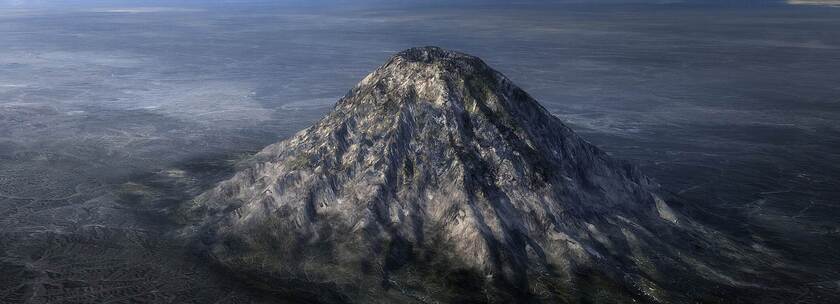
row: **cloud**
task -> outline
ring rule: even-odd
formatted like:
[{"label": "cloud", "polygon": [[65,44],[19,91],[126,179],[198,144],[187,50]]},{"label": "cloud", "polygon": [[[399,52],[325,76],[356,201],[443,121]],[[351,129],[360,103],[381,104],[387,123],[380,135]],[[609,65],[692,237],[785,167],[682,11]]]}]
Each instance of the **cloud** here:
[{"label": "cloud", "polygon": [[840,7],[840,0],[787,0],[786,2],[791,5],[814,5],[825,6]]}]

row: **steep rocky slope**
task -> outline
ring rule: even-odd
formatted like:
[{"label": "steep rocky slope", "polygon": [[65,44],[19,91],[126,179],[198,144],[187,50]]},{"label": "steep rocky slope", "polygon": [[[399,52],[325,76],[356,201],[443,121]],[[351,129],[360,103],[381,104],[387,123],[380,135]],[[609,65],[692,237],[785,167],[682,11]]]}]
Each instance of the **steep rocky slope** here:
[{"label": "steep rocky slope", "polygon": [[266,147],[233,177],[195,199],[180,214],[193,224],[182,233],[195,239],[217,265],[262,288],[300,300],[323,302],[511,302],[641,301],[682,302],[697,297],[713,297],[719,281],[730,285],[743,284],[707,263],[705,249],[714,248],[715,261],[744,259],[744,255],[722,238],[712,241],[711,233],[675,212],[655,194],[657,186],[632,166],[614,159],[584,140],[506,78],[475,57],[434,47],[404,50],[368,76],[336,103],[334,110],[311,127],[282,142]]}]

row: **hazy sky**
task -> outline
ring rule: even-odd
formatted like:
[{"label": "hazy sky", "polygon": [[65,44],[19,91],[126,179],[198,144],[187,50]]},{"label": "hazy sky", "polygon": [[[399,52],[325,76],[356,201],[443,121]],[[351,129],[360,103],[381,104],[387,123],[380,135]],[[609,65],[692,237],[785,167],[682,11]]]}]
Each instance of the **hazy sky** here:
[{"label": "hazy sky", "polygon": [[261,4],[305,6],[317,6],[321,5],[338,6],[353,6],[357,7],[365,5],[392,6],[443,5],[474,4],[491,4],[517,6],[539,4],[566,4],[570,3],[593,4],[638,3],[661,4],[686,3],[699,4],[731,5],[736,6],[779,3],[825,5],[840,5],[840,0],[523,0],[515,1],[493,0],[461,0],[457,1],[437,0],[306,0],[187,0],[133,0],[129,1],[109,0],[0,0],[0,5],[16,7],[50,7],[97,6],[168,6],[191,5],[221,5],[244,4]]}]

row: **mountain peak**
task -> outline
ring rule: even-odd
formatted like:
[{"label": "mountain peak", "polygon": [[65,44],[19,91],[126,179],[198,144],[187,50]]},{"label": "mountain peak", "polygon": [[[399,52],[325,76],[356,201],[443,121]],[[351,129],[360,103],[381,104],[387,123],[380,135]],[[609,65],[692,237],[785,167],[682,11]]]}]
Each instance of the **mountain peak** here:
[{"label": "mountain peak", "polygon": [[[479,104],[484,104],[494,111],[510,112],[521,108],[529,112],[538,111],[547,116],[552,116],[546,111],[526,93],[509,81],[505,76],[491,68],[477,57],[437,47],[430,46],[407,49],[392,56],[386,63],[367,76],[338,103],[338,109],[353,110],[346,107],[362,106],[366,103],[374,103],[391,110],[399,109],[398,105],[409,103],[425,102],[440,105],[459,105],[454,108],[438,108],[445,111],[465,110],[469,113],[476,113]],[[373,109],[362,107],[365,112]],[[516,101],[523,103],[511,104]]]},{"label": "mountain peak", "polygon": [[455,51],[449,50],[434,46],[427,46],[425,47],[417,47],[408,49],[400,52],[394,55],[392,60],[397,59],[413,62],[428,63],[439,61],[458,62],[469,63],[480,62],[479,58]]}]

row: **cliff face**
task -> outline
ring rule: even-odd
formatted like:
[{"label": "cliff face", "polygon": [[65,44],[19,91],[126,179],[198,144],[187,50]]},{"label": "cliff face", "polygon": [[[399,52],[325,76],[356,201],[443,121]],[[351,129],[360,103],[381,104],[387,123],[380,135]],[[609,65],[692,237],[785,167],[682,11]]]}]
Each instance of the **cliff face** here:
[{"label": "cliff face", "polygon": [[615,299],[668,300],[661,286],[666,271],[693,268],[657,231],[692,234],[692,229],[651,191],[657,187],[631,166],[615,160],[582,139],[522,90],[476,57],[432,47],[404,50],[365,78],[335,105],[334,110],[313,126],[258,153],[243,171],[192,201],[183,213],[195,223],[186,233],[196,238],[217,264],[276,292],[319,301],[444,301],[576,301],[583,297],[607,296]]}]

